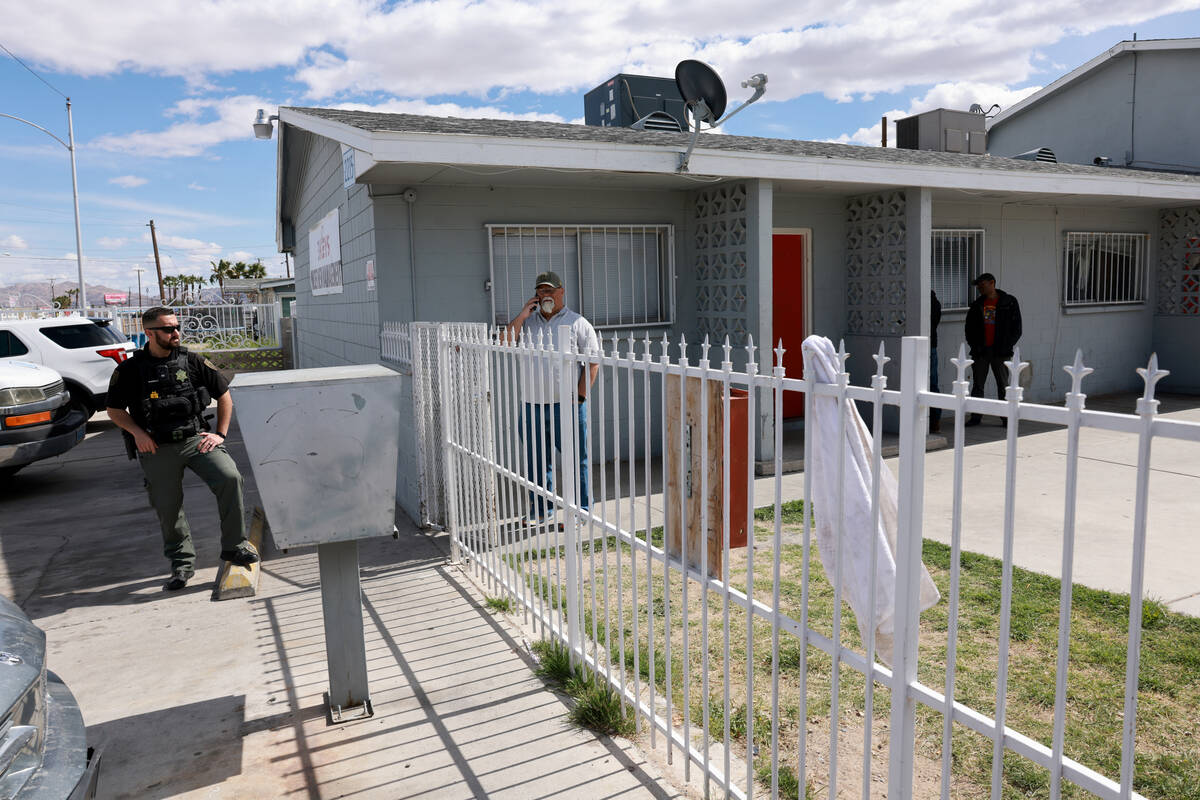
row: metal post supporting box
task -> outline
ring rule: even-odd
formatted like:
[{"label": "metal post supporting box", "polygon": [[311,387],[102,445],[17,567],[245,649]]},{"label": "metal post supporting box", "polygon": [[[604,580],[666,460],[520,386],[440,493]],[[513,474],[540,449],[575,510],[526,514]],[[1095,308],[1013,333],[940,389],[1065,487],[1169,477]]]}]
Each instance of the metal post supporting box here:
[{"label": "metal post supporting box", "polygon": [[[731,548],[745,547],[747,542],[748,482],[748,431],[747,426],[748,392],[731,387],[729,418],[725,420],[722,380],[707,381],[707,452],[703,451],[701,378],[688,378],[686,394],[687,407],[685,415],[681,406],[679,375],[668,375],[665,384],[667,412],[666,474],[666,544],[668,553],[679,557],[682,553],[681,496],[686,509],[687,562],[698,570],[702,565],[701,547],[708,548],[707,564],[709,576],[722,576],[724,540],[724,425],[728,423],[730,435],[729,531]],[[708,509],[708,531],[702,531],[702,508],[706,501]],[[708,472],[707,497],[702,491],[702,469]],[[685,425],[681,458],[681,423]],[[681,460],[683,468],[682,483],[680,477]]]},{"label": "metal post supporting box", "polygon": [[372,713],[367,686],[357,539],[393,533],[398,449],[400,375],[378,364],[241,374],[230,385],[241,431],[275,544],[281,548],[318,545],[330,688],[328,700],[334,718],[340,721],[345,710],[357,709],[366,717]]}]

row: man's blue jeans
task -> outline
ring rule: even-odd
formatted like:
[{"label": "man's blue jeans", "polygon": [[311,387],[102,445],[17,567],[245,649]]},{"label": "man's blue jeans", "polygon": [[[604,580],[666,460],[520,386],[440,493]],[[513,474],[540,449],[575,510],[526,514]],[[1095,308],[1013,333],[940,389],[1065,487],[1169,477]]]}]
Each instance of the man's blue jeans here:
[{"label": "man's blue jeans", "polygon": [[[553,463],[550,454],[551,443],[561,455],[560,422],[560,407],[559,403],[547,404],[527,404],[525,408],[524,436],[526,447],[527,476],[530,481],[552,492],[554,487]],[[580,401],[578,406],[579,504],[585,510],[589,508],[589,477],[587,401]],[[546,499],[531,490],[529,518],[539,520],[546,517]]]}]

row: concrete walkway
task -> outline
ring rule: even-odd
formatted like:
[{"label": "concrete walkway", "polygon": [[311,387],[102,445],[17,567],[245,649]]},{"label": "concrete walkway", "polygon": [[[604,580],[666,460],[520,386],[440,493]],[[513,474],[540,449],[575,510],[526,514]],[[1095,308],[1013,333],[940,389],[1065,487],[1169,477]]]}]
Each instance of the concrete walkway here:
[{"label": "concrete walkway", "polygon": [[[363,543],[361,550],[366,635],[374,718],[330,726],[322,698],[327,682],[316,554],[311,550],[268,554],[257,598],[219,602],[209,600],[219,551],[215,503],[204,485],[188,473],[185,503],[197,540],[199,573],[184,591],[168,594],[159,589],[166,576],[159,535],[135,464],[127,461],[112,423],[97,414],[85,442],[64,456],[25,469],[0,498],[0,590],[17,601],[47,633],[48,665],[65,678],[81,705],[91,744],[103,747],[102,798],[382,798],[668,798],[681,796],[630,743],[598,738],[569,724],[566,703],[534,676],[519,632],[484,607],[479,593],[458,569],[446,566],[445,540],[412,530]],[[229,448],[244,468],[248,508],[258,501],[237,430],[229,439]]]}]

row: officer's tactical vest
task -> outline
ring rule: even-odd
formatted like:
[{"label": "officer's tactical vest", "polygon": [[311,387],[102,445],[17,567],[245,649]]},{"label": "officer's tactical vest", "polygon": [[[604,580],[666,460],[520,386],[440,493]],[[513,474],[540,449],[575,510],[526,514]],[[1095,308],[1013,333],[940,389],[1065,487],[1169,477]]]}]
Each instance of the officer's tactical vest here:
[{"label": "officer's tactical vest", "polygon": [[188,369],[188,350],[180,346],[171,358],[155,363],[146,350],[139,350],[134,357],[138,367],[143,393],[140,404],[145,429],[157,443],[180,442],[208,428],[202,414],[212,398],[206,387],[193,387]]}]

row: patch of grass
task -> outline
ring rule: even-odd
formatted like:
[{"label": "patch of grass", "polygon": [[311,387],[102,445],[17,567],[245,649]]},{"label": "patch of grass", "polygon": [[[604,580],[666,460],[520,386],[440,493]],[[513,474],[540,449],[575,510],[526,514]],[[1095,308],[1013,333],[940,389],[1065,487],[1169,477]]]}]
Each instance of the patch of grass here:
[{"label": "patch of grass", "polygon": [[[638,661],[634,662],[631,548],[610,537],[594,542],[594,561],[584,558],[581,614],[589,636],[595,623],[601,658],[607,634],[614,680],[622,668],[630,686],[637,672],[645,692],[653,663],[655,693],[660,701],[667,690],[665,640],[672,639],[671,699],[677,726],[688,708],[694,737],[708,709],[710,738],[719,743],[724,737],[722,682],[727,675],[731,689],[731,750],[745,757],[748,704],[754,709],[755,772],[765,788],[770,786],[771,628],[764,619],[752,623],[753,657],[747,665],[747,621],[743,607],[729,605],[729,663],[724,662],[724,598],[692,581],[685,606],[680,573],[672,572],[667,619],[661,564],[656,560],[648,582],[644,552],[637,559]],[[1200,675],[1200,620],[1174,613],[1157,600],[1144,600],[1134,789],[1152,800],[1200,800]],[[1114,779],[1119,774],[1129,607],[1129,596],[1075,585],[1072,596],[1065,755]],[[1007,724],[1048,746],[1052,737],[1061,584],[1056,578],[1013,568]],[[777,777],[784,795],[794,797],[802,784],[807,798],[824,767],[810,758],[807,776],[785,775],[787,753],[793,760],[807,721],[817,727],[828,724],[833,683],[838,680],[841,718],[886,727],[892,698],[886,686],[875,685],[872,719],[863,719],[867,681],[844,663],[836,674],[830,657],[818,647],[809,646],[802,693],[800,640],[782,633],[779,652],[780,762]],[[995,714],[1002,580],[1002,562],[979,554],[963,553],[961,559],[955,699],[986,715]],[[783,506],[784,539],[776,546],[768,534],[755,552],[754,600],[770,604],[775,546],[781,559],[780,613],[801,620],[801,575],[805,560],[809,561],[808,615],[811,629],[825,638],[834,638],[835,593],[823,570],[817,549],[800,544],[805,509],[798,503]],[[922,558],[943,596],[942,602],[922,614],[918,678],[938,692],[944,687],[949,613],[950,547],[927,540]],[[951,744],[954,796],[970,800],[989,797],[992,741],[956,724]],[[1049,795],[1049,771],[1010,752],[1005,755],[1002,797],[1006,800]],[[556,584],[564,558],[560,549],[551,548],[516,559],[534,592],[561,604]],[[936,775],[942,747],[942,716],[918,704],[917,753]],[[845,647],[865,653],[865,645],[848,605],[843,605],[840,638]],[[734,552],[728,569],[732,588],[747,589],[747,551]],[[602,598],[605,579],[609,587],[609,607],[590,605],[592,586]],[[1064,780],[1062,797],[1080,800],[1088,794]],[[702,655],[709,658],[710,691],[702,692]],[[773,506],[755,510],[761,525],[773,520]],[[592,684],[589,676],[571,684],[581,694]],[[753,671],[753,698],[746,700],[748,665]],[[662,528],[653,528],[648,540],[661,547]],[[685,609],[690,642],[685,652],[682,641]],[[709,637],[702,639],[700,619],[707,611]],[[649,660],[648,633],[653,629],[654,659]],[[689,691],[683,689],[683,675],[690,674]],[[617,616],[617,592],[624,608]]]},{"label": "patch of grass", "polygon": [[585,681],[572,692],[577,701],[568,716],[575,723],[605,735],[618,735],[630,737],[634,734],[635,726],[632,714],[624,712],[619,695],[601,680]]},{"label": "patch of grass", "polygon": [[[800,525],[804,524],[804,507],[803,500],[793,500],[782,503],[780,507],[782,524],[792,525],[790,524]],[[774,521],[774,504],[757,508],[754,512],[754,519],[760,521]],[[810,526],[812,523],[812,518],[810,514]]]},{"label": "patch of grass", "polygon": [[508,613],[513,610],[514,605],[510,597],[506,596],[500,596],[496,597],[487,597],[485,603],[487,607],[497,612]]},{"label": "patch of grass", "polygon": [[573,678],[582,677],[582,670],[579,666],[572,667],[568,649],[559,642],[550,640],[540,640],[533,643],[531,648],[540,661],[534,673],[564,689]]},{"label": "patch of grass", "polygon": [[605,683],[585,672],[581,664],[572,665],[568,648],[557,641],[539,640],[530,646],[539,659],[536,674],[559,687],[577,701],[567,716],[575,723],[604,735],[633,736],[635,725],[632,716],[623,710],[620,696]]}]

